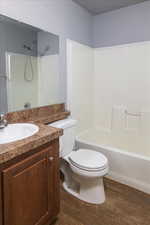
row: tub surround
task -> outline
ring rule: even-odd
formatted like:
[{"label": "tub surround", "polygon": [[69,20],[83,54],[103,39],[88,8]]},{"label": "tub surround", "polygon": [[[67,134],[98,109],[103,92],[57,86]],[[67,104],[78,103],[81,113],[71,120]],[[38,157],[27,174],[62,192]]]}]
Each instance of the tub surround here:
[{"label": "tub surround", "polygon": [[22,123],[28,122],[36,124],[39,128],[39,132],[32,136],[31,137],[7,144],[4,144],[0,145],[0,164],[4,163],[15,158],[16,157],[28,152],[45,144],[55,139],[59,138],[59,136],[63,135],[63,130],[61,129],[55,128],[48,126],[44,125],[55,121],[67,118],[70,114],[69,112],[65,111],[65,105],[63,104],[57,104],[59,105],[54,105],[41,107],[33,109],[15,112],[8,113],[6,117],[7,117],[8,123]]}]

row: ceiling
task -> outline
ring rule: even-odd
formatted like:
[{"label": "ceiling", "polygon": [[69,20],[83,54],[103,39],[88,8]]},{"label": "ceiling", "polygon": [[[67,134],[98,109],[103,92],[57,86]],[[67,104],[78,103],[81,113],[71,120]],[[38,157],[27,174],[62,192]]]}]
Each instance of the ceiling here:
[{"label": "ceiling", "polygon": [[90,12],[93,14],[98,14],[114,10],[124,7],[125,7],[139,3],[146,1],[149,1],[147,0],[72,0],[88,10]]}]

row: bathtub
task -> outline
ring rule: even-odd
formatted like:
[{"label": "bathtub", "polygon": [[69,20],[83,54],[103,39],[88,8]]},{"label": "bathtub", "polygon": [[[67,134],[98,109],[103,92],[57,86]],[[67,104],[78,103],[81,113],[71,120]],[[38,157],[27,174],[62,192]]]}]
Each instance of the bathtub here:
[{"label": "bathtub", "polygon": [[112,132],[105,131],[98,129],[91,129],[85,132],[84,132],[76,137],[76,143],[78,148],[83,148],[92,149],[99,152],[103,153],[107,157],[109,161],[110,171],[108,177],[119,182],[127,185],[149,194],[150,194],[150,142],[148,138],[146,139],[141,137],[137,134],[131,134],[127,133],[121,134],[120,133],[116,134],[112,134]]}]

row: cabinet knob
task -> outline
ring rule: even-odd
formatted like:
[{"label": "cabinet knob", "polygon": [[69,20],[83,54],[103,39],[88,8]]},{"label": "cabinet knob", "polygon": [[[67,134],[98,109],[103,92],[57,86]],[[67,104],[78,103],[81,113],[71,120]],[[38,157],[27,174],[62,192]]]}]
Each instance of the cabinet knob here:
[{"label": "cabinet knob", "polygon": [[49,160],[52,161],[53,161],[54,157],[49,157]]}]

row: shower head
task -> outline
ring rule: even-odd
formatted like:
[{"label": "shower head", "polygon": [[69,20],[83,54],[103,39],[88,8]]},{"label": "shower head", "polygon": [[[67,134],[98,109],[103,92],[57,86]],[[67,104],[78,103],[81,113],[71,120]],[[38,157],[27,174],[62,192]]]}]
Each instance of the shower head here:
[{"label": "shower head", "polygon": [[42,53],[40,53],[40,56],[45,56],[47,52],[49,52],[51,48],[50,45],[47,45]]},{"label": "shower head", "polygon": [[45,49],[45,52],[48,52],[50,50],[50,46],[48,44]]},{"label": "shower head", "polygon": [[33,40],[32,43],[28,44],[24,43],[23,48],[29,51],[34,51],[32,50],[37,49],[37,40]]},{"label": "shower head", "polygon": [[29,51],[30,51],[34,50],[29,46],[25,44],[24,43],[23,48]]}]

